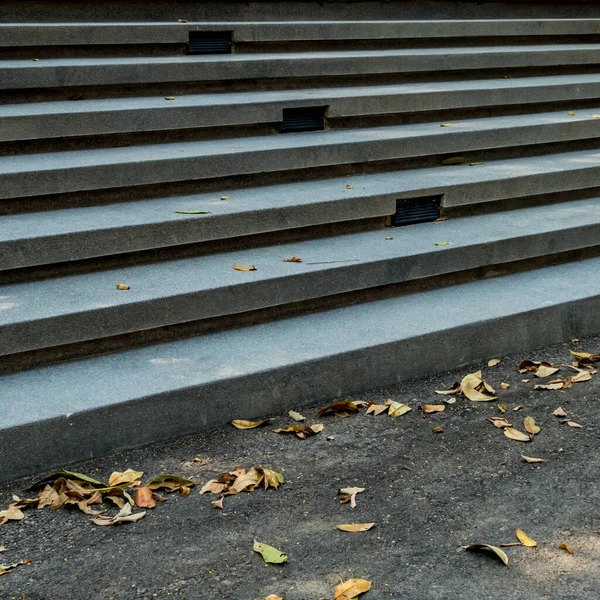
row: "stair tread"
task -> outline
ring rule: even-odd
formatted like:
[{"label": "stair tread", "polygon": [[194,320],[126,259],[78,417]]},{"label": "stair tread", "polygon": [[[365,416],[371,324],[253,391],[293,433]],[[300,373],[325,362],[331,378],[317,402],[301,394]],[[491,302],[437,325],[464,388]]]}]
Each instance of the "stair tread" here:
[{"label": "stair tread", "polygon": [[[67,276],[0,287],[3,309],[0,313],[0,335],[3,340],[2,353],[11,353],[109,336],[156,327],[252,310],[489,265],[531,258],[549,253],[571,250],[593,245],[600,231],[600,198],[584,200],[418,225],[399,229],[373,231],[278,245]],[[233,269],[233,263],[257,266],[257,271],[240,272]],[[285,263],[283,257],[302,256],[304,263]],[[117,282],[132,286],[128,291],[116,291]],[[435,246],[439,241],[450,241],[449,246]]]},{"label": "stair tread", "polygon": [[[3,393],[0,399],[1,429],[7,430],[41,420],[66,418],[75,413],[117,408],[121,404],[175,391],[258,374],[268,378],[269,372],[292,365],[309,365],[328,355],[350,355],[364,349],[417,337],[423,339],[432,334],[479,323],[491,323],[506,316],[531,312],[600,295],[600,281],[596,275],[600,266],[600,259],[596,258],[427,292],[355,305],[238,329],[40,368],[0,377]],[[240,405],[239,413],[246,414],[253,409]],[[483,303],[482,298],[494,299]]]}]

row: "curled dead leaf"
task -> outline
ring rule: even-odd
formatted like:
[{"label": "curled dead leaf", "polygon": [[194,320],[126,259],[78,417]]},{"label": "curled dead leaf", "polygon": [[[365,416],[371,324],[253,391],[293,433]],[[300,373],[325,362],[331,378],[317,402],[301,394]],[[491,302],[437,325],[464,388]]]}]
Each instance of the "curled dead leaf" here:
[{"label": "curled dead leaf", "polygon": [[388,400],[385,404],[388,404],[389,408],[388,411],[388,415],[395,418],[403,415],[411,411],[413,409],[409,405],[402,403]]},{"label": "curled dead leaf", "polygon": [[136,489],[135,500],[136,506],[143,508],[155,508],[157,503],[154,497],[152,489],[146,486]]},{"label": "curled dead leaf", "polygon": [[229,196],[223,195],[225,196],[221,196],[220,199],[221,201],[225,201],[229,199]]},{"label": "curled dead leaf", "polygon": [[298,422],[306,420],[304,416],[298,412],[291,410],[288,412],[288,416],[294,420]]},{"label": "curled dead leaf", "polygon": [[508,567],[508,557],[502,549],[492,545],[477,543],[479,544],[471,544],[463,547],[464,550],[471,551],[488,551],[492,552]]},{"label": "curled dead leaf", "polygon": [[537,434],[541,431],[540,427],[536,425],[535,420],[533,417],[527,416],[524,420],[524,426],[527,432],[533,435]]},{"label": "curled dead leaf", "polygon": [[469,374],[464,377],[461,382],[461,391],[469,400],[478,402],[483,401],[489,401],[497,398],[493,395],[495,392],[493,388],[483,380],[481,371]]},{"label": "curled dead leaf", "polygon": [[504,390],[509,389],[511,387],[510,384],[502,382],[500,385],[500,388]]},{"label": "curled dead leaf", "polygon": [[130,286],[126,284],[120,283],[116,285],[116,289],[119,290],[129,290],[130,288]]},{"label": "curled dead leaf", "polygon": [[442,427],[438,426],[434,428],[433,427],[432,432],[437,434],[438,433],[443,433],[444,431],[444,429]]},{"label": "curled dead leaf", "polygon": [[303,259],[299,257],[294,256],[292,257],[283,259],[283,262],[292,262],[296,263],[303,262]]},{"label": "curled dead leaf", "polygon": [[536,384],[534,387],[535,390],[558,390],[562,389],[565,385],[564,381],[562,380],[558,380],[560,381],[552,381],[547,384]]},{"label": "curled dead leaf", "polygon": [[379,404],[375,402],[370,402],[367,407],[366,414],[378,415],[388,411],[390,405],[385,404]]},{"label": "curled dead leaf", "polygon": [[510,439],[517,441],[523,442],[527,442],[531,441],[529,437],[525,434],[511,427],[507,427],[503,429],[504,435]]},{"label": "curled dead leaf", "polygon": [[435,245],[438,246],[445,246],[449,245],[450,242],[448,241],[443,241],[439,242],[436,242]]},{"label": "curled dead leaf", "polygon": [[457,382],[455,382],[451,388],[447,390],[435,390],[436,395],[437,394],[446,395],[456,395],[460,393],[461,391],[461,384]]},{"label": "curled dead leaf", "polygon": [[357,504],[356,503],[356,498],[357,494],[365,491],[365,488],[355,487],[341,488],[338,493],[344,495],[339,500],[341,504],[350,503],[351,508],[355,508]]},{"label": "curled dead leaf", "polygon": [[370,530],[376,523],[356,523],[354,524],[344,524],[338,525],[335,527],[341,531],[348,532],[364,532]]},{"label": "curled dead leaf", "polygon": [[553,410],[552,415],[562,418],[567,417],[567,416],[566,412],[561,408],[563,407],[559,407],[554,411]]},{"label": "curled dead leaf", "polygon": [[108,485],[111,487],[126,485],[124,486],[128,487],[138,486],[141,482],[141,478],[143,475],[143,471],[135,471],[131,469],[127,469],[126,471],[122,472],[113,472],[109,478]]},{"label": "curled dead leaf", "polygon": [[329,413],[331,413],[337,416],[344,417],[349,416],[350,413],[354,413],[358,412],[358,407],[353,403],[349,401],[345,400],[341,400],[333,403],[325,407],[318,411],[317,417],[321,417]]},{"label": "curled dead leaf", "polygon": [[211,502],[211,504],[214,508],[223,509],[224,509],[223,502],[224,498],[223,496],[217,500]]},{"label": "curled dead leaf", "polygon": [[516,535],[519,540],[523,546],[530,547],[537,547],[537,542],[527,535],[522,529],[518,528],[516,531]]},{"label": "curled dead leaf", "polygon": [[372,582],[363,579],[353,578],[337,585],[334,592],[334,600],[356,600],[358,596],[369,591],[372,586]]},{"label": "curled dead leaf", "polygon": [[445,409],[445,405],[435,405],[426,404],[423,408],[424,413],[428,414],[438,412],[443,412]]},{"label": "curled dead leaf", "polygon": [[275,433],[286,434],[294,434],[301,439],[304,439],[321,431],[323,426],[319,430],[319,425],[308,426],[303,424],[301,425],[294,425],[283,428],[279,428],[274,430]]},{"label": "curled dead leaf", "polygon": [[562,543],[558,545],[559,550],[560,549],[563,549],[567,551],[568,553],[572,555],[574,554],[574,550],[571,547],[564,543]]},{"label": "curled dead leaf", "polygon": [[132,514],[131,504],[126,503],[116,516],[111,517],[100,515],[91,521],[93,524],[101,526],[112,526],[124,523],[130,523],[135,522],[146,516],[146,512],[144,511],[138,513]]},{"label": "curled dead leaf", "polygon": [[238,429],[242,429],[243,430],[256,428],[264,425],[270,422],[271,418],[259,421],[241,420],[235,420],[231,421],[231,424]]},{"label": "curled dead leaf", "polygon": [[500,428],[512,427],[512,423],[511,425],[504,417],[493,417],[488,419],[488,421],[492,423],[495,427]]},{"label": "curled dead leaf", "polygon": [[567,423],[567,425],[572,428],[582,428],[582,426],[574,421],[569,420],[565,422]]},{"label": "curled dead leaf", "polygon": [[545,459],[541,458],[530,457],[523,455],[521,455],[521,457],[525,462],[530,463],[541,463],[545,462]]},{"label": "curled dead leaf", "polygon": [[31,564],[31,560],[27,559],[25,559],[12,564],[6,565],[0,564],[0,576],[4,575],[11,572],[12,571],[18,567],[22,565],[26,565]]},{"label": "curled dead leaf", "polygon": [[257,269],[254,265],[250,266],[245,265],[241,265],[234,263],[233,268],[234,270],[241,271],[256,271]]},{"label": "curled dead leaf", "polygon": [[522,409],[523,407],[523,405],[518,405],[516,406],[512,409],[515,413],[516,412]]},{"label": "curled dead leaf", "polygon": [[493,367],[501,363],[501,359],[496,358],[488,361],[488,367]]},{"label": "curled dead leaf", "polygon": [[576,359],[578,364],[592,364],[600,361],[600,354],[594,354],[586,352],[579,352],[569,351]]}]

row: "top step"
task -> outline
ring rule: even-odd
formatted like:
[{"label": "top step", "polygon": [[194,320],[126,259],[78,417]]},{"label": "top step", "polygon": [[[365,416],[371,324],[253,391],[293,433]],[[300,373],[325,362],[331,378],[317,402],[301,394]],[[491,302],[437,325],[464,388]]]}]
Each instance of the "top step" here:
[{"label": "top step", "polygon": [[75,45],[176,44],[188,43],[189,31],[221,31],[232,32],[232,42],[266,42],[289,41],[412,39],[482,37],[555,36],[600,34],[600,19],[504,19],[496,20],[371,21],[203,22],[169,23],[160,22],[134,23],[44,23],[0,24],[0,47],[54,46]]}]

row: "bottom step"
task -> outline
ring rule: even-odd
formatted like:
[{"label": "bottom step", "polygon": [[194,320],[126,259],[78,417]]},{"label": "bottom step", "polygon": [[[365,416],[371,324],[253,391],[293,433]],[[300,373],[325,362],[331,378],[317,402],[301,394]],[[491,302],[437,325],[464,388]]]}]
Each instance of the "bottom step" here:
[{"label": "bottom step", "polygon": [[432,291],[366,303],[198,337],[28,371],[0,378],[0,480],[6,480],[81,460],[222,425],[233,418],[250,418],[280,413],[302,405],[455,368],[474,361],[548,345],[576,336],[580,337],[600,333],[600,258],[596,258]]}]

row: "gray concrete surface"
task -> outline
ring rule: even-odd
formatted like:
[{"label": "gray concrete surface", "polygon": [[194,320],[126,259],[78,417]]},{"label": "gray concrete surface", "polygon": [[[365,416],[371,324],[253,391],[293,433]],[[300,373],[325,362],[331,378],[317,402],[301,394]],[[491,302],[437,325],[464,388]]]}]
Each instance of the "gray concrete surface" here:
[{"label": "gray concrete surface", "polygon": [[185,94],[166,102],[163,96],[29,103],[4,105],[0,117],[0,140],[5,141],[148,131],[156,131],[281,122],[283,108],[319,106],[327,106],[326,116],[330,118],[371,115],[533,104],[597,98],[600,75],[592,74],[530,77],[510,79],[414,83],[379,86],[365,86],[240,93]]},{"label": "gray concrete surface", "polygon": [[[442,205],[448,208],[486,202],[596,187],[600,168],[600,154],[594,150],[486,162],[478,166],[439,167],[305,182],[228,190],[218,193],[209,193],[43,212],[7,215],[0,218],[0,249],[5,269],[69,261],[115,254],[329,223],[389,215],[395,213],[396,199],[443,194]],[[195,215],[179,215],[176,210],[206,210],[211,214]],[[226,202],[220,200],[221,193],[230,199]]]},{"label": "gray concrete surface", "polygon": [[548,44],[542,45],[505,46],[458,48],[454,47],[417,49],[246,54],[210,55],[202,56],[87,58],[41,58],[38,63],[31,60],[3,60],[0,64],[0,76],[4,89],[34,89],[59,87],[140,84],[198,81],[232,80],[395,73],[531,67],[542,67],[595,64],[597,60],[597,44]]},{"label": "gray concrete surface", "polygon": [[[205,256],[61,277],[0,287],[3,308],[0,312],[0,356],[106,337],[179,323],[233,314],[427,277],[596,246],[600,233],[600,197],[585,200],[393,229],[387,229]],[[239,272],[232,268],[234,263],[257,266],[257,272]],[[284,263],[283,257],[302,256],[304,263]],[[126,291],[115,290],[116,283],[126,283],[132,287]],[[435,246],[439,241],[449,241],[449,247]]]},{"label": "gray concrete surface", "polygon": [[32,370],[0,378],[0,413],[4,416],[0,425],[0,481],[77,461],[218,426],[234,418],[251,418],[274,412],[287,411],[308,398],[316,402],[457,367],[474,360],[486,359],[599,332],[600,286],[597,276],[600,258],[421,293],[326,311],[214,334]]},{"label": "gray concrete surface", "polygon": [[464,120],[458,120],[450,127],[441,127],[439,122],[347,130],[341,130],[176,143],[10,156],[0,158],[0,198],[14,198],[57,193],[219,177],[313,167],[455,153],[485,149],[595,138],[600,130],[600,120],[593,117],[600,109],[589,108],[571,116],[566,111]]},{"label": "gray concrete surface", "polygon": [[244,42],[321,40],[442,38],[461,37],[481,37],[573,35],[594,35],[600,33],[600,19],[517,19],[397,21],[392,20],[368,21],[328,21],[246,22],[241,21],[169,23],[164,22],[80,23],[12,23],[0,24],[0,47],[23,47],[65,45],[87,45],[166,44],[187,43],[190,31],[233,31],[232,41]]}]

